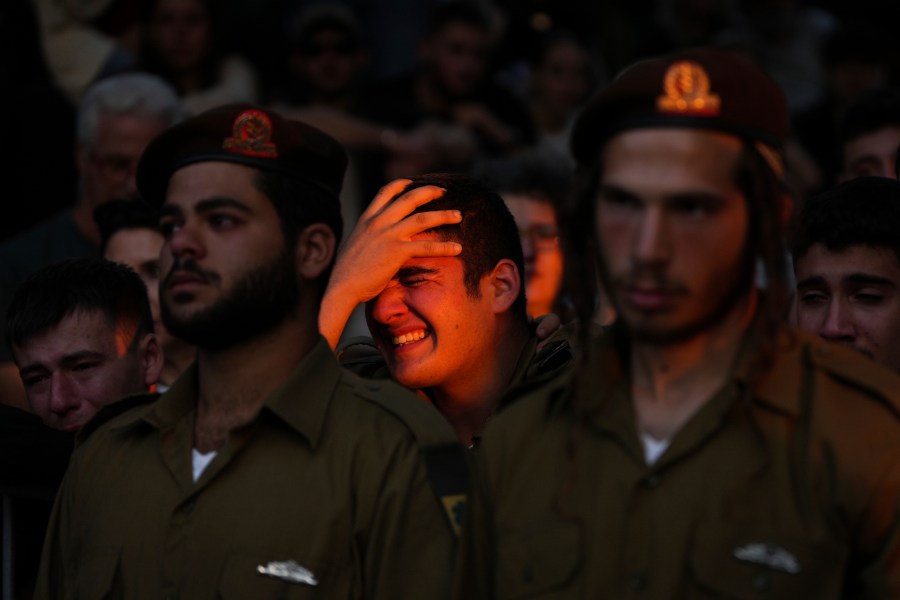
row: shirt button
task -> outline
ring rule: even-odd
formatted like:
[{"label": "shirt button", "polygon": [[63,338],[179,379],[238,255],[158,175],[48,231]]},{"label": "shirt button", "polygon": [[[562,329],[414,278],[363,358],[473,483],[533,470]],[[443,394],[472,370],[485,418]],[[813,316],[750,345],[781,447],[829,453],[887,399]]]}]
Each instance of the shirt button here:
[{"label": "shirt button", "polygon": [[751,583],[754,590],[758,592],[764,592],[769,590],[771,586],[771,580],[768,574],[764,573],[757,573],[752,579]]},{"label": "shirt button", "polygon": [[647,584],[647,578],[644,574],[636,573],[629,576],[628,581],[628,585],[631,590],[635,592],[639,592],[645,589]]},{"label": "shirt button", "polygon": [[658,474],[654,473],[644,477],[642,483],[646,488],[651,489],[655,489],[661,484],[661,478]]}]

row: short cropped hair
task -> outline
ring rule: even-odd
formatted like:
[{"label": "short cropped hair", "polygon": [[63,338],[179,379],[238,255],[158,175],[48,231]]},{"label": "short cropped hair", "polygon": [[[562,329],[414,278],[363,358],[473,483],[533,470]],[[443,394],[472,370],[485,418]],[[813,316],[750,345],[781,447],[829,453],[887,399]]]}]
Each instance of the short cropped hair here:
[{"label": "short cropped hair", "polygon": [[795,259],[804,256],[813,245],[820,244],[831,251],[840,251],[853,246],[864,246],[890,248],[900,261],[900,182],[886,177],[858,177],[840,184],[807,201],[797,217],[791,245],[791,251]]},{"label": "short cropped hair", "polygon": [[79,105],[77,120],[77,142],[88,147],[94,143],[101,113],[106,112],[122,115],[134,115],[150,119],[159,118],[171,126],[184,116],[181,101],[173,87],[157,76],[145,73],[125,73],[104,78],[93,84],[85,93]]},{"label": "short cropped hair", "polygon": [[574,183],[573,170],[565,157],[557,157],[545,151],[531,150],[509,157],[485,160],[474,167],[471,174],[501,194],[514,194],[526,196],[536,201],[551,204],[558,211],[565,202]]},{"label": "short cropped hair", "polygon": [[858,98],[847,110],[840,126],[839,133],[839,140],[842,154],[842,149],[845,144],[860,136],[888,127],[900,127],[900,88],[894,87],[888,87],[869,91]]},{"label": "short cropped hair", "polygon": [[64,319],[78,312],[100,311],[112,326],[123,322],[136,328],[135,341],[154,330],[153,319],[145,283],[130,267],[98,257],[69,258],[47,265],[27,278],[16,291],[7,312],[7,343],[10,348],[20,347],[34,337],[56,326]]},{"label": "short cropped hair", "polygon": [[462,223],[437,227],[430,230],[446,241],[454,241],[462,244],[462,252],[459,256],[463,264],[464,279],[467,293],[470,297],[480,297],[480,280],[493,269],[500,260],[507,259],[513,261],[522,279],[518,295],[510,311],[516,318],[527,321],[524,279],[524,258],[517,227],[513,217],[502,198],[491,188],[474,178],[456,173],[426,174],[409,178],[413,181],[403,191],[429,185],[445,188],[444,195],[421,206],[415,212],[446,210],[459,210],[462,215]]},{"label": "short cropped hair", "polygon": [[[343,230],[343,221],[339,204],[331,194],[320,187],[300,177],[292,177],[275,171],[259,170],[254,181],[255,187],[267,196],[273,204],[280,219],[283,234],[288,248],[293,248],[301,231],[306,227],[315,223],[322,223],[331,229],[338,244],[342,238]],[[318,278],[320,294],[324,294],[334,262]]]}]

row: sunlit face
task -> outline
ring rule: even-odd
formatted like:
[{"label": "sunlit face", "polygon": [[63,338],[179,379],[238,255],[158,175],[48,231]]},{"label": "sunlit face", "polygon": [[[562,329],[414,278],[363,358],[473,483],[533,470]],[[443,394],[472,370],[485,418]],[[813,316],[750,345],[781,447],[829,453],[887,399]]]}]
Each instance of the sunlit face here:
[{"label": "sunlit face", "polygon": [[287,314],[295,309],[299,291],[292,253],[286,250],[279,217],[272,202],[252,184],[257,171],[247,166],[226,162],[200,162],[183,167],[172,174],[162,210],[161,229],[166,239],[160,259],[161,273],[165,274],[159,290],[164,323],[172,334],[202,348],[222,348],[237,344],[268,331],[283,321]]},{"label": "sunlit face", "polygon": [[831,251],[821,244],[814,244],[803,257],[795,258],[794,265],[797,282],[797,316],[799,328],[818,335],[825,339],[845,344],[891,368],[900,371],[900,261],[891,249],[881,247],[853,246],[837,251]]},{"label": "sunlit face", "polygon": [[210,18],[204,5],[200,0],[157,0],[156,8],[151,19],[148,36],[157,50],[175,71],[184,71],[198,68],[212,48]]},{"label": "sunlit face", "polygon": [[31,408],[48,426],[65,431],[77,431],[102,407],[128,395],[146,392],[158,377],[161,360],[152,364],[146,360],[147,352],[160,353],[152,334],[134,343],[135,327],[111,324],[100,311],[79,311],[66,317],[57,325],[13,348],[13,352]]},{"label": "sunlit face", "polygon": [[162,119],[100,111],[94,142],[89,146],[79,146],[78,163],[83,197],[94,207],[118,199],[134,199],[139,197],[135,181],[135,170],[141,155],[151,140],[164,130],[168,124]]},{"label": "sunlit face", "polygon": [[900,127],[886,127],[864,134],[850,140],[844,146],[844,180],[862,176],[878,176],[896,179],[896,156],[900,143]]},{"label": "sunlit face", "polygon": [[486,276],[482,281],[482,292],[479,298],[470,297],[465,287],[462,261],[456,257],[414,259],[405,263],[383,291],[366,306],[367,323],[375,341],[385,358],[393,379],[406,387],[414,389],[439,388],[494,367],[493,344],[496,335],[497,325],[486,288]]},{"label": "sunlit face", "polygon": [[563,257],[558,241],[558,229],[556,215],[551,202],[539,200],[527,195],[504,193],[503,198],[515,220],[520,233],[524,257],[527,310],[528,314],[534,317],[551,312],[562,282],[563,272]]},{"label": "sunlit face", "polygon": [[563,41],[550,48],[541,62],[535,69],[531,76],[531,85],[537,99],[557,114],[566,115],[575,110],[580,105],[588,91],[588,58],[584,50],[576,43],[569,41]]},{"label": "sunlit face", "polygon": [[614,137],[606,144],[602,159],[602,179],[596,203],[596,232],[615,307],[634,337],[653,343],[670,343],[687,339],[711,327],[730,312],[741,289],[749,279],[745,249],[748,232],[748,217],[745,198],[734,182],[735,167],[742,147],[735,137],[700,130],[655,128],[629,130]]},{"label": "sunlit face", "polygon": [[447,25],[422,47],[423,57],[436,81],[446,93],[452,96],[464,96],[472,92],[486,72],[489,46],[489,35],[475,26],[460,22],[455,22]]}]

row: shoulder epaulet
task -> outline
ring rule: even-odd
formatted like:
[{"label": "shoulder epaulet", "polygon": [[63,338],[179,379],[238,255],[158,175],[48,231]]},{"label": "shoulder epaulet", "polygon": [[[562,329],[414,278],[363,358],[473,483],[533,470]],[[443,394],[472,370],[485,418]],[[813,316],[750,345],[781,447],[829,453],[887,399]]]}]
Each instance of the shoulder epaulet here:
[{"label": "shoulder epaulet", "polygon": [[900,375],[887,367],[861,355],[853,349],[821,340],[810,343],[808,354],[810,362],[816,367],[849,385],[866,391],[868,396],[872,397],[888,407],[900,419]]},{"label": "shoulder epaulet", "polygon": [[340,366],[362,377],[388,379],[389,375],[386,364],[382,355],[371,338],[365,337],[353,337],[340,346],[336,352],[336,357]]},{"label": "shoulder epaulet", "polygon": [[155,401],[161,395],[156,392],[129,396],[105,406],[102,407],[82,428],[76,435],[76,446],[84,443],[92,433],[106,423],[123,414],[135,408]]},{"label": "shoulder epaulet", "polygon": [[[470,457],[467,450],[458,440],[451,426],[435,407],[416,397],[393,382],[369,381],[356,382],[357,393],[368,401],[377,404],[400,420],[411,430],[417,441],[431,486],[455,535],[460,536],[469,483]],[[392,388],[403,390],[402,394],[391,393]]]}]

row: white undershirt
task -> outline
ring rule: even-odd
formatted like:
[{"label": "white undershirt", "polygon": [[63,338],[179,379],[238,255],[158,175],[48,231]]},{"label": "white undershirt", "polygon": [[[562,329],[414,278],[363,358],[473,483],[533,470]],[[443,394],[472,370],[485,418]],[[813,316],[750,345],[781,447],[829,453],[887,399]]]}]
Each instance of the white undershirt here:
[{"label": "white undershirt", "polygon": [[213,459],[218,452],[214,450],[206,454],[200,453],[195,447],[192,451],[192,457],[193,477],[194,483],[198,480],[207,466]]},{"label": "white undershirt", "polygon": [[646,433],[641,432],[641,438],[644,448],[645,460],[648,465],[653,465],[665,451],[670,443],[670,439],[666,439],[658,440]]}]

